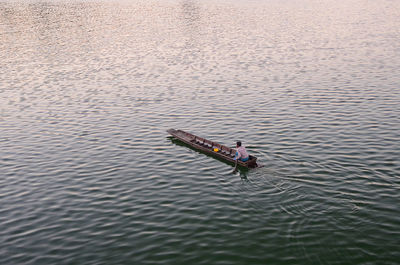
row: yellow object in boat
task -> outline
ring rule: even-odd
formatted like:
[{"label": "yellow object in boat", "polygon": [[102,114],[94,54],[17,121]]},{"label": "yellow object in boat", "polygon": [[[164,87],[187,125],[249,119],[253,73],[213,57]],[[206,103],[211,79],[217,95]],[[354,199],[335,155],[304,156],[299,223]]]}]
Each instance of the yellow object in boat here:
[{"label": "yellow object in boat", "polygon": [[214,151],[217,152],[220,150],[218,148],[214,148]]}]

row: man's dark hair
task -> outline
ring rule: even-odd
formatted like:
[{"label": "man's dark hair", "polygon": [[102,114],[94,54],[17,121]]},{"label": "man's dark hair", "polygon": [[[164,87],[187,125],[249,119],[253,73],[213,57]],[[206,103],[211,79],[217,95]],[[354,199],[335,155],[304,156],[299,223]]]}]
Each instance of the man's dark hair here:
[{"label": "man's dark hair", "polygon": [[239,148],[241,145],[241,141],[237,141],[237,143],[236,143]]}]

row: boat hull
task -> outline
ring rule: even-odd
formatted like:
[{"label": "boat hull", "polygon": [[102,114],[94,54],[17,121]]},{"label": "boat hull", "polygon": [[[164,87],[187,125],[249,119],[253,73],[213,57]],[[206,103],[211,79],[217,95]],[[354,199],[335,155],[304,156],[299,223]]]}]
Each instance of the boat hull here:
[{"label": "boat hull", "polygon": [[[208,154],[223,160],[232,164],[235,164],[236,161],[234,159],[236,150],[220,144],[216,143],[181,130],[170,129],[166,131],[177,139],[183,142],[196,150],[200,151],[204,153]],[[237,165],[248,168],[253,168],[257,167],[257,157],[250,155],[248,161],[244,162],[239,160]]]}]

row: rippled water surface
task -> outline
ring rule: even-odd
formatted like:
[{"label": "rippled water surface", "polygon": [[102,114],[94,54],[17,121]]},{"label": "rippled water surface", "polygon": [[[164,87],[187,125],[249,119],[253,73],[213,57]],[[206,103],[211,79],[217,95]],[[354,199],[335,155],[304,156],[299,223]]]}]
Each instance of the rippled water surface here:
[{"label": "rippled water surface", "polygon": [[[2,1],[0,5],[0,264],[398,264],[400,255],[400,2],[387,0],[325,0],[245,0],[55,1]],[[232,174],[232,166],[188,148],[170,139],[165,131],[170,128],[183,129],[230,146],[241,139],[250,151],[265,167]]]}]

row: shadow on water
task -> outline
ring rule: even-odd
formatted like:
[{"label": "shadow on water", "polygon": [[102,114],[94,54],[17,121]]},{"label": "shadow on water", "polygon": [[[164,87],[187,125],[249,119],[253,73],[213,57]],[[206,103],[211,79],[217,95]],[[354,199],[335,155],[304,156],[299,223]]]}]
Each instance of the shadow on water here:
[{"label": "shadow on water", "polygon": [[[224,163],[231,166],[234,166],[234,163],[229,162],[220,158],[221,157],[211,155],[195,148],[175,138],[171,136],[168,136],[167,139],[171,141],[173,143],[177,145],[186,147],[191,149],[197,152],[198,153],[204,154],[204,155],[215,158],[215,159]],[[231,172],[235,174],[239,174],[242,179],[247,179],[248,171],[249,173],[249,168],[244,167],[240,165],[238,165],[238,172]]]}]

